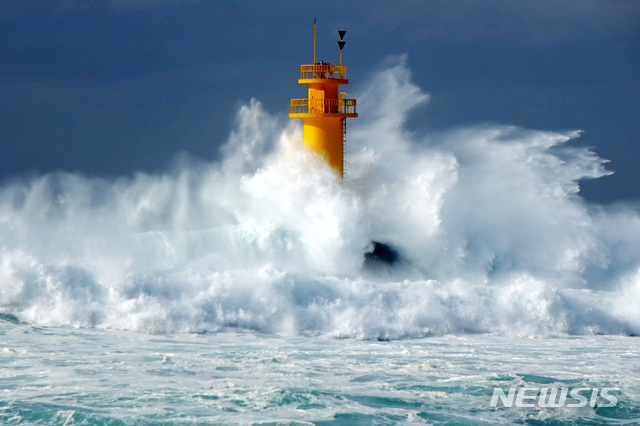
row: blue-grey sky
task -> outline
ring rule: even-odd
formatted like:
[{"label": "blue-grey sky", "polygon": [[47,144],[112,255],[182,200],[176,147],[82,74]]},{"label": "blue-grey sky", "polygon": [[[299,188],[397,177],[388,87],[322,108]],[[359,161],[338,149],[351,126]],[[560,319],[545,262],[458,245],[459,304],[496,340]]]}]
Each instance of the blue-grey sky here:
[{"label": "blue-grey sky", "polygon": [[0,179],[61,170],[108,177],[166,170],[177,152],[185,151],[205,159],[216,159],[219,146],[226,141],[238,107],[255,97],[272,114],[286,116],[289,99],[303,95],[296,82],[300,63],[312,62],[312,18],[318,17],[318,59],[337,61],[336,29],[347,29],[344,57],[352,91],[391,55],[407,54],[415,83],[432,95],[431,102],[414,113],[408,124],[413,131],[425,133],[461,126],[490,122],[543,130],[581,129],[585,132],[577,144],[589,146],[609,161],[614,175],[581,184],[585,198],[601,203],[640,198],[640,0],[548,0],[319,1],[97,0],[1,0],[0,5]]}]

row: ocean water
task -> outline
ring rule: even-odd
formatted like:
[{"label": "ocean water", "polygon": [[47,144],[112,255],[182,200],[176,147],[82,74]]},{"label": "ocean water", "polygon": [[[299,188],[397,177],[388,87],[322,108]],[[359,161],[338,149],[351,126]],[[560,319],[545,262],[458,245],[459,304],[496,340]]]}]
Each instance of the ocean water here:
[{"label": "ocean water", "polygon": [[[40,327],[4,321],[0,326],[0,340],[4,346],[0,355],[0,421],[4,424],[274,424],[488,424],[511,423],[546,424],[634,424],[640,417],[640,366],[635,339],[622,336],[521,337],[492,334],[464,334],[386,341],[300,336],[285,336],[235,329],[203,334],[189,333],[156,334],[91,328]],[[615,407],[549,408],[489,408],[493,388],[519,387],[614,388],[618,401]]]},{"label": "ocean water", "polygon": [[[632,424],[640,419],[639,391],[640,277],[640,212],[637,205],[597,206],[580,198],[579,181],[607,176],[606,161],[591,150],[572,144],[581,131],[532,130],[506,125],[481,125],[420,136],[405,127],[409,114],[425,114],[429,95],[413,83],[404,58],[393,58],[353,90],[361,117],[349,122],[346,178],[343,184],[321,159],[301,148],[301,123],[265,111],[256,99],[243,106],[219,161],[210,162],[181,155],[165,173],[136,175],[109,180],[62,172],[4,182],[0,191],[0,419],[5,423],[82,424],[260,423],[264,422],[361,424],[428,423]],[[608,408],[602,397],[583,407],[490,407],[494,388],[613,389],[617,404]],[[377,241],[394,250],[394,264],[364,260]]]}]

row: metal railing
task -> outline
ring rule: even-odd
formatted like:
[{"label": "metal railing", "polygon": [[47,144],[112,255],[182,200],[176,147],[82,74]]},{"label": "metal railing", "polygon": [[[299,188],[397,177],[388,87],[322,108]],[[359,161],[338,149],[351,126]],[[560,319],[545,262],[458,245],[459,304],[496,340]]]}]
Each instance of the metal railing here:
[{"label": "metal railing", "polygon": [[356,99],[291,99],[290,104],[290,113],[331,113],[352,114],[356,113]]},{"label": "metal railing", "polygon": [[346,65],[317,64],[312,65],[300,65],[300,79],[346,79]]}]

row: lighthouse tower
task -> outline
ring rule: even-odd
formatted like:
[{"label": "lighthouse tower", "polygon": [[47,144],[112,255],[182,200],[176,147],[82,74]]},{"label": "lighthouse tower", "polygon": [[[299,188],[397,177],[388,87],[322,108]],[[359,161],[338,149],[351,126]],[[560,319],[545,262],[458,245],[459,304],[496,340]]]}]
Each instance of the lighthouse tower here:
[{"label": "lighthouse tower", "polygon": [[308,95],[306,99],[291,99],[289,117],[303,119],[303,143],[310,149],[324,157],[329,164],[339,173],[340,177],[344,178],[344,148],[346,132],[346,118],[356,118],[356,99],[346,99],[347,93],[338,91],[341,84],[348,84],[346,77],[346,66],[342,65],[342,50],[345,44],[343,40],[346,31],[342,30],[338,31],[340,38],[338,42],[340,50],[339,65],[333,65],[326,62],[316,62],[316,27],[314,19],[314,40],[313,65],[300,65],[300,77],[297,84],[306,84],[308,88]]}]

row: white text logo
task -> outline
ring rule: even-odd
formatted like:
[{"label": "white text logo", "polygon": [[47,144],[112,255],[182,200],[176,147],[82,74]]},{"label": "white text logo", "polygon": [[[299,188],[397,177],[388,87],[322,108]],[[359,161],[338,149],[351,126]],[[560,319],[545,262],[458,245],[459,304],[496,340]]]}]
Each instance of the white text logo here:
[{"label": "white text logo", "polygon": [[612,407],[616,405],[618,401],[616,396],[611,394],[611,392],[620,390],[617,388],[575,388],[571,389],[567,388],[545,387],[527,387],[517,388],[513,387],[508,389],[508,394],[501,388],[494,388],[490,404],[490,407],[495,408],[500,401],[502,407],[506,407],[531,408],[536,406],[542,408],[553,408],[562,407],[575,408],[584,407],[588,404],[592,407]]}]

